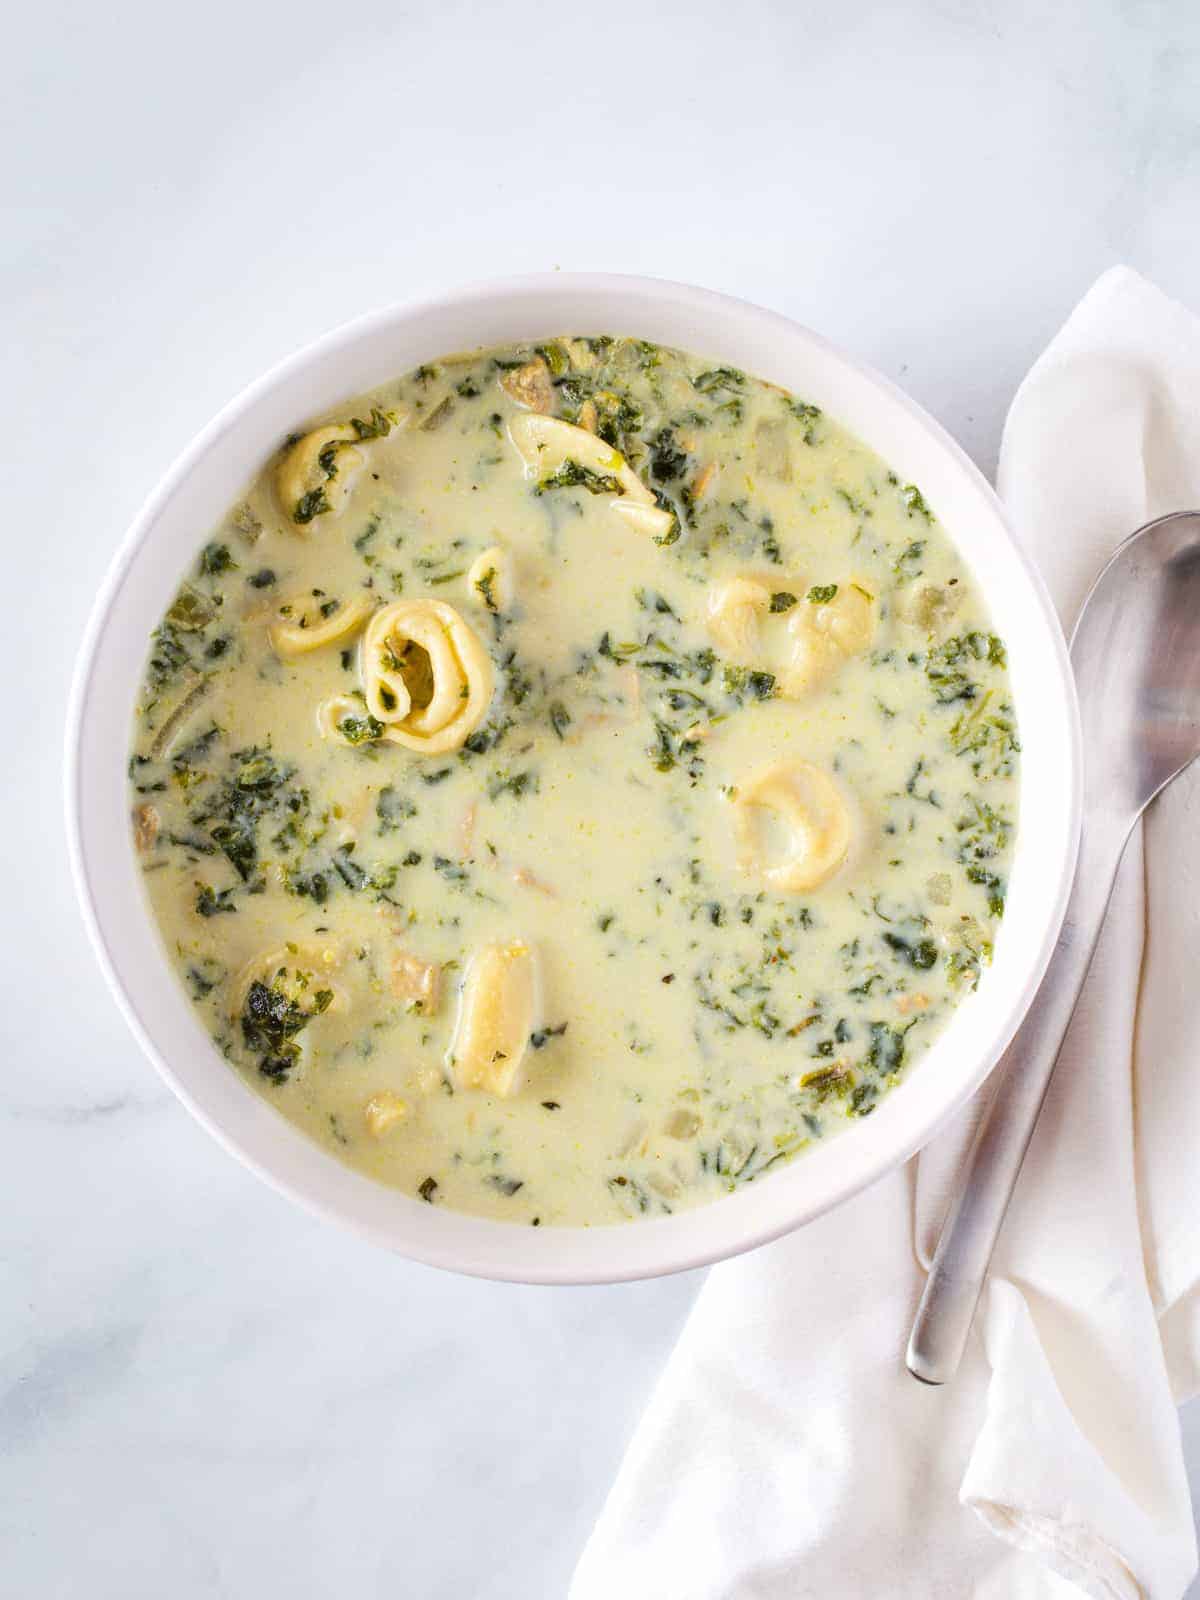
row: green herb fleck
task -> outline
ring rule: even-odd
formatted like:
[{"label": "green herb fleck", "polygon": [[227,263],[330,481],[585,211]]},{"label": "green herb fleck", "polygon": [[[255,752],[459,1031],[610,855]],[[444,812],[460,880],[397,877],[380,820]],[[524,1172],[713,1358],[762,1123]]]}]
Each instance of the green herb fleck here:
[{"label": "green herb fleck", "polygon": [[202,575],[214,576],[237,568],[237,563],[233,560],[227,545],[213,542],[205,546],[200,558],[199,569]]},{"label": "green herb fleck", "polygon": [[599,473],[571,459],[566,459],[556,470],[539,481],[534,491],[538,496],[555,489],[582,487],[595,496],[602,493],[621,495],[622,487],[618,479],[610,474]]},{"label": "green herb fleck", "polygon": [[938,954],[937,944],[931,939],[908,940],[891,931],[885,931],[881,936],[883,941],[900,960],[917,970],[927,970],[936,965]]},{"label": "green herb fleck", "polygon": [[743,390],[746,382],[745,375],[742,371],[729,367],[721,367],[703,372],[693,379],[693,386],[699,393],[710,394],[737,392]]},{"label": "green herb fleck", "polygon": [[537,793],[539,789],[539,781],[536,773],[530,769],[513,774],[498,773],[488,782],[487,791],[489,799],[494,800],[507,793],[517,799],[522,798],[528,793]]},{"label": "green herb fleck", "polygon": [[387,436],[390,432],[394,417],[378,408],[373,408],[369,419],[365,421],[356,417],[350,419],[350,424],[360,441]]},{"label": "green herb fleck", "polygon": [[305,493],[297,502],[293,514],[293,520],[301,525],[308,524],[318,515],[327,513],[331,508],[323,485]]},{"label": "green herb fleck", "polygon": [[417,809],[411,800],[389,784],[381,790],[376,800],[376,815],[378,820],[380,833],[385,834],[399,829],[405,821],[417,815]]},{"label": "green herb fleck", "polygon": [[932,513],[923,495],[917,486],[913,484],[907,484],[902,491],[902,498],[909,515],[918,514],[924,517],[926,521],[932,522],[933,518]]},{"label": "green herb fleck", "polygon": [[910,542],[893,564],[893,569],[902,579],[910,579],[919,575],[922,569],[921,564],[925,548],[925,540]]},{"label": "green herb fleck", "polygon": [[233,890],[228,888],[216,892],[210,885],[200,884],[194,909],[205,919],[220,913],[234,913],[238,910],[232,900]]},{"label": "green herb fleck", "polygon": [[541,1050],[549,1040],[564,1035],[569,1024],[565,1021],[558,1025],[537,1030],[531,1033],[529,1043],[534,1050]]}]

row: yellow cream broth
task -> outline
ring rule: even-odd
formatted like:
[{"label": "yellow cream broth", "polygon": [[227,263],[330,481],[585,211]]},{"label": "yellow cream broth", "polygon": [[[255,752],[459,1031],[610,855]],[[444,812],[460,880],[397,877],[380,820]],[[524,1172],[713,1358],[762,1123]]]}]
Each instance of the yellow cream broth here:
[{"label": "yellow cream broth", "polygon": [[[431,1203],[527,1224],[595,1224],[662,1214],[722,1197],[867,1115],[916,1062],[986,966],[1002,904],[1017,805],[1017,740],[1002,643],[990,632],[984,602],[922,493],[815,407],[738,371],[631,339],[564,339],[438,361],[305,425],[213,532],[154,637],[133,737],[131,809],[150,905],[173,963],[230,1068],[341,1162]],[[436,674],[417,646],[372,671],[365,643],[402,601],[421,627],[455,616],[449,659],[463,668],[439,751],[406,742],[398,707],[383,702],[392,668],[418,717]],[[298,654],[312,632],[343,633]]]}]

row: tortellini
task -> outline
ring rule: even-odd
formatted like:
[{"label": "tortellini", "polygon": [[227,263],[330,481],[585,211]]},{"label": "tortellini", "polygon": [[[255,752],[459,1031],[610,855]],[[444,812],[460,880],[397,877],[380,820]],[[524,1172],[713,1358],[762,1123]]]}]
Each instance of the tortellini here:
[{"label": "tortellini", "polygon": [[277,620],[268,627],[268,636],[275,654],[284,659],[291,659],[347,639],[357,632],[374,608],[374,602],[363,593],[345,602],[327,599],[317,593],[283,602],[278,611]]},{"label": "tortellini", "polygon": [[753,436],[754,454],[758,469],[767,476],[789,484],[792,480],[793,472],[790,450],[789,427],[780,420],[771,421],[764,419],[757,424]]},{"label": "tortellini", "polygon": [[521,1088],[523,1064],[541,1011],[540,966],[535,952],[525,940],[517,938],[481,945],[471,957],[464,975],[455,1030],[445,1059],[446,1069],[456,1090],[478,1089],[506,1098]]},{"label": "tortellini", "polygon": [[[344,1010],[347,1004],[344,992],[328,975],[340,965],[340,954],[336,949],[286,945],[261,953],[246,963],[232,985],[230,993],[230,1015],[236,1018],[242,1015],[252,986],[258,982],[279,993],[310,1016]],[[329,995],[328,1000],[317,1001],[317,995]]]},{"label": "tortellini", "polygon": [[963,598],[963,590],[959,587],[938,586],[926,584],[905,596],[899,611],[903,620],[927,635],[942,637],[949,631],[955,613]]},{"label": "tortellini", "polygon": [[510,436],[525,464],[526,477],[536,479],[539,487],[568,486],[575,482],[613,496],[613,509],[635,528],[665,543],[671,536],[676,521],[671,513],[659,507],[653,493],[632,470],[620,452],[590,431],[550,416],[529,412],[513,418],[509,424]]},{"label": "tortellini", "polygon": [[785,893],[809,892],[829,879],[847,859],[854,833],[850,808],[835,782],[824,771],[804,760],[779,760],[759,770],[737,785],[733,801],[739,866],[770,889]]},{"label": "tortellini", "polygon": [[485,646],[460,613],[446,602],[425,598],[394,602],[378,610],[368,624],[361,645],[362,676],[367,712],[382,726],[379,737],[424,754],[442,754],[459,748],[485,718],[494,692],[494,670]]},{"label": "tortellini", "polygon": [[797,700],[836,670],[847,658],[869,648],[875,635],[879,610],[874,596],[859,583],[833,584],[792,593],[784,585],[762,578],[736,577],[713,586],[708,599],[708,627],[720,651],[736,664],[772,670],[779,695]]},{"label": "tortellini", "polygon": [[328,970],[338,962],[337,952],[328,949],[312,955],[298,946],[289,945],[254,958],[241,971],[231,989],[230,1016],[237,1027],[243,1048],[259,1057],[259,1071],[277,1083],[286,1080],[293,1067],[302,1062],[308,1055],[308,1025],[327,1012],[345,1008],[344,992],[329,979]]},{"label": "tortellini", "polygon": [[404,1002],[407,1008],[427,1016],[434,1014],[438,1009],[441,987],[441,965],[427,961],[407,949],[398,949],[393,955],[391,965],[391,992]]},{"label": "tortellini", "polygon": [[350,492],[354,476],[365,460],[360,444],[388,435],[394,426],[402,426],[406,418],[398,412],[373,409],[367,421],[355,416],[349,422],[325,424],[306,433],[289,446],[275,472],[275,489],[281,506],[292,524],[307,525],[318,515],[340,513]]},{"label": "tortellini", "polygon": [[468,585],[471,595],[493,613],[502,613],[511,609],[515,596],[515,582],[514,565],[511,553],[497,544],[483,551],[472,563],[468,573]]},{"label": "tortellini", "polygon": [[358,745],[372,741],[382,734],[382,726],[368,714],[363,695],[351,692],[332,695],[318,705],[316,717],[318,731],[323,739],[339,739],[350,745]]},{"label": "tortellini", "polygon": [[735,577],[713,586],[708,597],[708,622],[709,630],[721,653],[738,665],[753,666],[761,653],[761,620],[770,613],[771,591],[765,582],[755,578]]},{"label": "tortellini", "polygon": [[[877,604],[873,595],[856,582],[842,585],[829,585],[826,590],[810,590],[807,601],[797,606],[787,625],[792,644],[791,656],[780,678],[780,692],[790,698],[798,698],[836,670],[846,658],[867,650],[873,641],[877,625]],[[832,590],[827,599],[816,599],[818,595],[827,594]]]},{"label": "tortellini", "polygon": [[356,446],[359,435],[350,424],[332,424],[314,430],[301,437],[286,453],[276,472],[276,491],[282,508],[292,522],[303,526],[322,513],[337,513],[348,495],[354,474],[364,461],[363,453]]}]

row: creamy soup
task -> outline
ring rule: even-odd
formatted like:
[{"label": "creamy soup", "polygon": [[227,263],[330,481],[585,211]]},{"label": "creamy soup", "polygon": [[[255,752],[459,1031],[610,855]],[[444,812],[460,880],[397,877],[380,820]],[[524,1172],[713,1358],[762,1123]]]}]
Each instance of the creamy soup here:
[{"label": "creamy soup", "polygon": [[230,1068],[339,1160],[427,1202],[530,1225],[593,1224],[671,1213],[752,1183],[871,1112],[912,1067],[987,966],[1002,905],[1016,814],[1018,745],[1002,643],[989,629],[985,606],[925,496],[815,406],[731,368],[631,339],[592,336],[454,357],[422,368],[311,423],[287,440],[197,555],[152,641],[130,764],[134,836],[153,912],[175,967]]}]

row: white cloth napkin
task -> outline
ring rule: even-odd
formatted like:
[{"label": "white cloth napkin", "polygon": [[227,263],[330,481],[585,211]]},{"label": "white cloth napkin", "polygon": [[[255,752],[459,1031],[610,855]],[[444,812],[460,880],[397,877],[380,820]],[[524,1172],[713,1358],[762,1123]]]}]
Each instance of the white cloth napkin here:
[{"label": "white cloth napkin", "polygon": [[[948,1192],[970,1128],[971,1107],[910,1165],[787,1239],[712,1271],[638,1431],[573,1581],[570,1600],[772,1600],[776,1597],[1025,1600],[1084,1593],[1110,1600],[1178,1600],[1196,1567],[1196,1547],[1175,1406],[1200,1383],[1200,769],[1169,789],[1127,851],[1098,957],[1020,1183],[967,1358],[953,1386],[922,1388],[903,1369],[903,1349]],[[1016,526],[1034,552],[1068,627],[1103,560],[1125,535],[1155,514],[1200,505],[1200,322],[1128,270],[1115,268],[1099,280],[1025,380],[1012,405],[1003,440],[998,483]]]}]

